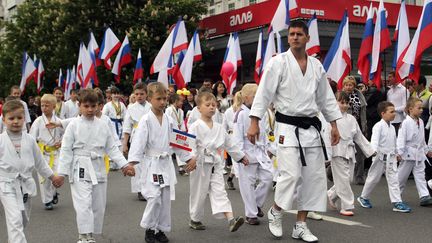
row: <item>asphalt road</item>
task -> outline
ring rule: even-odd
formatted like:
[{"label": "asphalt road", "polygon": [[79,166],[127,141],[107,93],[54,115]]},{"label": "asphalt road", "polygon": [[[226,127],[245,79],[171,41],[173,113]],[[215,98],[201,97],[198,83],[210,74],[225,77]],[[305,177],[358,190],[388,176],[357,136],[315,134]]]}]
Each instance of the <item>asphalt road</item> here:
[{"label": "asphalt road", "polygon": [[[325,221],[308,221],[309,228],[319,238],[320,242],[405,242],[428,243],[432,242],[432,208],[420,207],[417,193],[413,180],[410,180],[403,198],[413,209],[412,213],[406,214],[392,212],[392,208],[389,202],[385,178],[383,178],[371,197],[374,209],[363,209],[356,203],[355,216],[351,217],[340,216],[337,211],[328,210]],[[229,233],[226,220],[217,220],[212,217],[209,202],[206,206],[206,217],[203,222],[208,228],[204,231],[193,231],[188,226],[189,219],[188,209],[189,182],[188,177],[179,177],[176,192],[176,200],[172,202],[172,219],[173,231],[167,234],[171,242],[243,242],[247,243],[256,242],[301,242],[291,238],[292,227],[295,222],[295,215],[289,212],[285,215],[283,221],[284,235],[281,240],[274,240],[268,230],[266,215],[261,221],[261,225],[257,226],[244,225],[238,232]],[[135,194],[130,194],[130,179],[124,177],[118,172],[111,172],[109,176],[108,196],[103,235],[96,238],[98,243],[127,243],[144,242],[144,231],[139,225],[146,203],[138,201]],[[65,243],[76,242],[78,236],[75,221],[75,215],[72,205],[69,185],[65,184],[60,190],[60,202],[53,211],[45,211],[39,197],[32,198],[32,208],[30,224],[26,229],[27,238],[29,243],[37,242],[42,243],[60,242]],[[244,209],[239,190],[229,191],[229,197],[236,215],[244,215]],[[0,243],[7,243],[7,235],[3,207],[0,208]],[[271,192],[264,208],[266,213],[272,202],[273,192]],[[361,191],[362,187],[354,185],[353,190],[357,197]],[[237,188],[239,183],[235,182]]]}]

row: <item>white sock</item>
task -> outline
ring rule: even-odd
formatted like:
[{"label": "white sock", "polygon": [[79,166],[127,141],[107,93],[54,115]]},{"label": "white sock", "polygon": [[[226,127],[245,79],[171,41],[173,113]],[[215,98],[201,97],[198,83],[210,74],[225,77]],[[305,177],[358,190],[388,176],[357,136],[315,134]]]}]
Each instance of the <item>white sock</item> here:
[{"label": "white sock", "polygon": [[233,219],[234,221],[234,217],[232,215],[231,217],[227,217],[227,220],[229,224]]},{"label": "white sock", "polygon": [[271,212],[272,214],[276,216],[276,215],[280,215],[282,213],[281,210],[276,210],[272,205]]},{"label": "white sock", "polygon": [[297,221],[296,223],[296,227],[299,226],[306,226],[306,222],[302,221]]}]

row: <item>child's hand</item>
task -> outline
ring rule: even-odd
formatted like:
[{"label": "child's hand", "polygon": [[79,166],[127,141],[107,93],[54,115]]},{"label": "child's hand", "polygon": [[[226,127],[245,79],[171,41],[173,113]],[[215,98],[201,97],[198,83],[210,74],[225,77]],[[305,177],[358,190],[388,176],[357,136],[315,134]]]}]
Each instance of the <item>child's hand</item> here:
[{"label": "child's hand", "polygon": [[61,124],[55,123],[53,122],[49,122],[51,123],[46,124],[46,128],[51,129],[53,129],[61,126]]},{"label": "child's hand", "polygon": [[331,162],[329,161],[325,161],[325,168],[328,168],[330,166]]},{"label": "child's hand", "polygon": [[268,154],[269,158],[272,158],[274,155],[269,151],[267,151],[267,156]]},{"label": "child's hand", "polygon": [[371,156],[371,157],[375,157],[377,154],[377,152],[374,152]]},{"label": "child's hand", "polygon": [[244,156],[241,161],[241,164],[242,162],[245,166],[249,165],[249,161],[246,156]]},{"label": "child's hand", "polygon": [[57,149],[61,147],[61,142],[58,142],[54,144],[54,147],[58,148]]},{"label": "child's hand", "polygon": [[432,158],[432,151],[429,151],[427,154],[428,159],[429,158]]},{"label": "child's hand", "polygon": [[401,162],[402,160],[401,156],[400,155],[396,155],[397,162]]},{"label": "child's hand", "polygon": [[54,187],[58,188],[62,186],[64,183],[64,177],[62,176],[53,175],[51,178],[52,183]]},{"label": "child's hand", "polygon": [[127,165],[122,168],[122,172],[124,176],[135,176],[135,170],[133,166],[133,164],[129,163]]},{"label": "child's hand", "polygon": [[189,160],[189,163],[188,161],[185,167],[185,171],[189,173],[194,170],[196,169],[196,158],[191,158],[193,159]]}]

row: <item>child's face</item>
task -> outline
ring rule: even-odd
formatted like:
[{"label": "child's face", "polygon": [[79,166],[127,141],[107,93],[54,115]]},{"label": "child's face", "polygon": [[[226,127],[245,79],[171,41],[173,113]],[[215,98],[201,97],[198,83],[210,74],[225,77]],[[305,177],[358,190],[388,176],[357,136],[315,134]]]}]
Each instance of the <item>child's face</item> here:
[{"label": "child's face", "polygon": [[254,99],[255,95],[251,95],[249,96],[245,96],[244,99],[244,105],[248,106],[246,107],[251,107]]},{"label": "child's face", "polygon": [[178,97],[180,98],[175,102],[176,109],[177,108],[181,109],[183,106],[184,100],[183,96]]},{"label": "child's face", "polygon": [[111,97],[113,101],[118,101],[118,100],[120,97],[121,96],[120,93],[113,93],[112,92]]},{"label": "child's face", "polygon": [[136,102],[140,103],[138,104],[142,104],[146,101],[147,97],[147,94],[145,90],[141,89],[136,89],[134,92]]},{"label": "child's face", "polygon": [[349,104],[348,102],[344,100],[340,100],[339,102],[338,100],[338,104],[341,112],[343,113],[347,112],[348,108],[349,108]]},{"label": "child's face", "polygon": [[80,114],[85,117],[89,119],[93,119],[94,117],[97,113],[99,109],[97,103],[83,102],[84,103],[79,103]]},{"label": "child's face", "polygon": [[154,93],[150,99],[150,103],[151,103],[153,109],[159,112],[163,112],[164,108],[165,109],[167,101],[167,95],[164,93],[160,93],[156,92],[158,93]]},{"label": "child's face", "polygon": [[217,108],[217,104],[216,100],[212,99],[208,99],[210,100],[203,101],[198,107],[199,112],[200,110],[201,115],[207,117],[211,118],[215,113]]},{"label": "child's face", "polygon": [[223,84],[219,84],[217,88],[218,95],[219,94],[223,94],[225,90],[225,88]]},{"label": "child's face", "polygon": [[8,130],[12,132],[18,132],[22,131],[23,126],[24,122],[24,109],[21,108],[7,113],[3,117],[3,122]]},{"label": "child's face", "polygon": [[187,97],[188,102],[194,102],[194,96],[191,94],[190,93]]},{"label": "child's face", "polygon": [[75,92],[71,92],[70,97],[70,98],[72,101],[76,101],[77,97],[77,94]]},{"label": "child's face", "polygon": [[419,118],[421,115],[423,110],[422,103],[421,101],[417,101],[414,106],[409,108],[409,113],[412,117],[417,118]]},{"label": "child's face", "polygon": [[14,97],[19,98],[21,97],[21,90],[19,89],[14,89],[12,90],[10,95]]},{"label": "child's face", "polygon": [[385,121],[389,122],[394,120],[396,115],[395,108],[396,107],[390,106],[388,107],[387,107],[385,111],[381,113],[382,119]]},{"label": "child's face", "polygon": [[51,103],[52,102],[42,101],[41,104],[41,109],[44,115],[49,116],[51,116],[53,113],[54,108],[55,110],[55,104]]},{"label": "child's face", "polygon": [[62,100],[63,96],[63,92],[59,90],[56,90],[54,93],[55,98],[56,96],[57,102],[63,101]]}]

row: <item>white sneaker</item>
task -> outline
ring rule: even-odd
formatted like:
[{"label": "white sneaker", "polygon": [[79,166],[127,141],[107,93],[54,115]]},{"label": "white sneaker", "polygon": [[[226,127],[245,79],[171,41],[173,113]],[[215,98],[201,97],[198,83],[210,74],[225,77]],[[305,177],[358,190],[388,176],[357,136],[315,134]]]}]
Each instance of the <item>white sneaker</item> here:
[{"label": "white sneaker", "polygon": [[309,211],[311,212],[308,212],[307,218],[315,220],[321,220],[323,219],[322,215],[319,214],[315,212]]},{"label": "white sneaker", "polygon": [[430,189],[432,190],[432,179],[427,182],[427,183]]},{"label": "white sneaker", "polygon": [[267,215],[268,216],[269,228],[270,231],[274,237],[278,238],[282,237],[282,212],[276,215],[274,215],[272,211],[272,207],[271,207],[268,212]]},{"label": "white sneaker", "polygon": [[292,236],[292,238],[296,239],[300,239],[306,242],[318,242],[318,238],[311,233],[306,224],[302,225],[296,224],[293,229]]},{"label": "white sneaker", "polygon": [[89,242],[85,239],[80,239],[76,242],[79,243],[87,243]]}]

